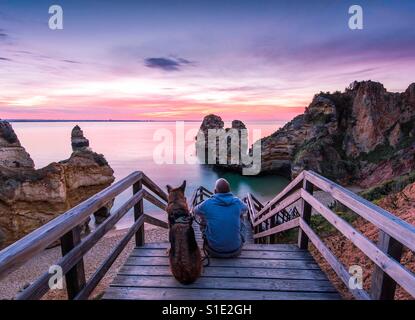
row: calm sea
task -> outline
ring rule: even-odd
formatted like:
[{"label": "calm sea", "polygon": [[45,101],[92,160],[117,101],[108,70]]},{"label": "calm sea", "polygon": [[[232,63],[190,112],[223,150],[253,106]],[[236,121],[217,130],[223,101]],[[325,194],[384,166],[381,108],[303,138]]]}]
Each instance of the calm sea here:
[{"label": "calm sea", "polygon": [[[163,187],[167,184],[174,186],[180,185],[183,180],[187,180],[187,188],[186,193],[189,198],[196,187],[203,185],[212,191],[215,180],[221,177],[228,179],[235,194],[242,197],[248,192],[252,192],[261,200],[268,201],[288,183],[287,179],[277,176],[256,177],[252,176],[244,176],[234,173],[219,173],[199,164],[156,164],[152,157],[156,147],[161,142],[154,139],[155,133],[170,132],[172,136],[174,156],[177,146],[174,142],[176,135],[182,135],[181,128],[174,122],[83,122],[79,124],[90,142],[91,148],[96,152],[103,154],[115,172],[116,180],[121,179],[133,171],[140,170],[144,172],[159,185]],[[11,123],[22,144],[30,154],[37,168],[41,168],[52,162],[67,159],[71,153],[70,133],[72,129],[77,123],[63,122],[32,122],[28,123]],[[251,137],[254,129],[261,129],[261,137],[267,136],[282,126],[285,122],[246,122]],[[188,133],[192,136],[191,130],[197,130],[201,124],[197,122],[184,122],[184,134]],[[116,199],[114,206],[116,208],[131,195],[131,191],[127,190]],[[118,224],[117,228],[124,228],[132,223],[131,212]],[[160,211],[150,204],[145,202],[145,211],[155,215],[163,215]],[[189,140],[184,142],[184,147],[191,149],[194,145],[194,141]],[[227,122],[225,126],[231,126]]]}]

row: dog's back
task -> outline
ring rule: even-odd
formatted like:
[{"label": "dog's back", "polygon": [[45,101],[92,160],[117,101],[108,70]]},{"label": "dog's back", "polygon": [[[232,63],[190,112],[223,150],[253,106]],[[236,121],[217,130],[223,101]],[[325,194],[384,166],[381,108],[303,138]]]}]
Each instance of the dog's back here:
[{"label": "dog's back", "polygon": [[202,260],[199,248],[196,241],[194,231],[191,225],[179,223],[181,224],[175,224],[171,227],[170,232],[171,250],[170,248],[169,257],[171,269],[174,276],[180,283],[185,284],[193,283],[200,275],[202,270]]},{"label": "dog's back", "polygon": [[169,224],[169,238],[171,246],[169,253],[169,260],[172,273],[175,278],[182,284],[188,284],[192,283],[201,275],[202,269],[202,260],[200,251],[196,240],[194,231],[192,226],[192,222],[184,193],[186,183],[184,182],[181,187],[175,188],[168,186],[167,187],[169,194],[169,202],[166,210],[168,214]]}]

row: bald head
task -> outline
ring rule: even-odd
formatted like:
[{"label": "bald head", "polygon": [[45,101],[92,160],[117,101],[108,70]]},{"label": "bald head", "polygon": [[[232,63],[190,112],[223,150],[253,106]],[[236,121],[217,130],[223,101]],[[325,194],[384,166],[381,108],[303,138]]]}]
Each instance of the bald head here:
[{"label": "bald head", "polygon": [[215,193],[226,193],[230,192],[230,185],[228,181],[225,179],[221,178],[217,180],[215,184]]}]

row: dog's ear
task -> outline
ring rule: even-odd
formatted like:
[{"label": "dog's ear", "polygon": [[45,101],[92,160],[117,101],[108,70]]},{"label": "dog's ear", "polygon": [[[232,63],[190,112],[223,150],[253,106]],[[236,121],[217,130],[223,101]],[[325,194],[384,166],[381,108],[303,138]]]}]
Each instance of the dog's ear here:
[{"label": "dog's ear", "polygon": [[186,186],[186,181],[185,179],[180,187],[181,190],[184,194]]},{"label": "dog's ear", "polygon": [[169,185],[166,185],[167,190],[170,194],[170,192],[172,189],[173,188]]}]

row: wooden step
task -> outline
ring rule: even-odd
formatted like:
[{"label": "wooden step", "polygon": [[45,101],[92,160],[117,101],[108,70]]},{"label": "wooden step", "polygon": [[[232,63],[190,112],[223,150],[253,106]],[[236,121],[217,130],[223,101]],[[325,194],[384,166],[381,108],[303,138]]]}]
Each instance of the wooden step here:
[{"label": "wooden step", "polygon": [[219,259],[211,258],[209,266],[205,267],[201,276],[196,282],[190,285],[181,285],[171,274],[166,249],[170,247],[168,243],[149,243],[144,246],[135,248],[105,293],[102,299],[167,299],[180,300],[209,299],[240,300],[287,299],[291,300],[302,299],[310,300],[319,299],[327,300],[340,299],[340,296],[316,263],[307,250],[300,250],[297,246],[288,244],[281,245],[251,244],[245,245],[239,258]]}]

